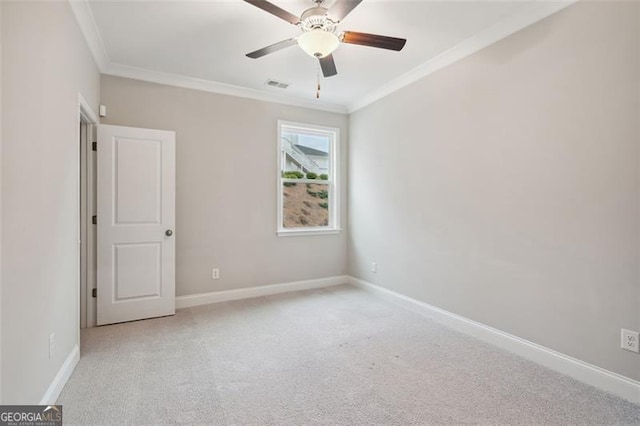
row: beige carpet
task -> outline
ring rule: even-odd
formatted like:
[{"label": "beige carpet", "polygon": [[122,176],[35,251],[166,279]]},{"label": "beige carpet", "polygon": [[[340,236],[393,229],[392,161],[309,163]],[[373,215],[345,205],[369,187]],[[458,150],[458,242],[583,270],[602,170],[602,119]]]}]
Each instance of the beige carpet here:
[{"label": "beige carpet", "polygon": [[487,344],[458,333],[353,287],[341,287],[272,296],[180,310],[176,316],[89,329],[82,332],[82,359],[57,402],[64,405],[65,424],[132,424],[301,425],[312,424],[343,425],[476,424],[640,424],[640,407],[580,383]]}]

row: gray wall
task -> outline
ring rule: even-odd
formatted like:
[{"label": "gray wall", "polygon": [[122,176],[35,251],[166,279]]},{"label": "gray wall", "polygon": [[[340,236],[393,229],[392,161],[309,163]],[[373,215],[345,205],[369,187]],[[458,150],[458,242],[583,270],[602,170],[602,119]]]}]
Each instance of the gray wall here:
[{"label": "gray wall", "polygon": [[[79,91],[96,108],[99,100],[99,74],[67,2],[2,2],[2,157],[1,161],[2,229],[1,243],[2,249],[2,403],[38,403],[66,358],[78,341],[79,324],[78,195],[79,136],[78,97]],[[51,333],[56,335],[55,358],[48,358],[48,340]]]},{"label": "gray wall", "polygon": [[[581,2],[353,114],[350,119],[349,268],[353,275],[637,380],[640,379],[640,356],[620,349],[620,327],[640,330],[640,169],[639,4],[635,2]],[[378,274],[370,273],[371,261],[378,262]]]},{"label": "gray wall", "polygon": [[[346,273],[346,234],[299,237],[276,237],[277,119],[339,127],[341,131],[342,176],[346,178],[347,116],[252,100],[102,75],[102,103],[108,107],[108,115],[101,123],[176,131],[177,180],[176,277],[177,295],[184,295],[341,275]],[[345,226],[346,185],[343,191],[342,225]],[[220,280],[211,280],[212,267],[220,268]]]},{"label": "gray wall", "polygon": [[[0,321],[2,317],[2,243],[1,245],[2,237],[2,160],[1,162],[2,154],[2,80],[2,41],[3,37],[2,30],[2,8],[3,2],[0,2]],[[2,377],[2,328],[0,324],[0,404],[3,400],[2,393],[2,386],[3,382]]]}]

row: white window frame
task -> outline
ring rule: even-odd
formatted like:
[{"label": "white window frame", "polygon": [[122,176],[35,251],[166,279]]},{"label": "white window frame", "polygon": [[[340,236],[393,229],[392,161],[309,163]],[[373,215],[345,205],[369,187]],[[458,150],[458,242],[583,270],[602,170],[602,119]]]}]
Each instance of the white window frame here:
[{"label": "white window frame", "polygon": [[[277,236],[293,236],[339,234],[342,230],[340,226],[340,181],[339,176],[340,164],[339,160],[340,140],[340,129],[313,124],[292,122],[279,120],[277,136],[277,207]],[[315,133],[324,136],[328,135],[331,139],[330,156],[330,169],[328,175],[328,181],[324,181],[305,179],[287,179],[282,177],[283,164],[282,145],[282,136],[283,128],[290,130],[300,130],[306,133]],[[329,226],[317,227],[283,228],[283,185],[286,181],[304,184],[311,183],[325,183],[329,185]]]}]

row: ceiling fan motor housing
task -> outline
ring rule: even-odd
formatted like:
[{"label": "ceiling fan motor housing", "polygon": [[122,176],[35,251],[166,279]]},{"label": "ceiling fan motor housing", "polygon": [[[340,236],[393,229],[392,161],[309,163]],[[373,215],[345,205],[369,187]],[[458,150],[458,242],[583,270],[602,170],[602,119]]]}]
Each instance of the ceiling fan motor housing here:
[{"label": "ceiling fan motor housing", "polygon": [[306,10],[301,16],[300,23],[302,31],[310,31],[320,29],[331,33],[335,32],[337,23],[327,16],[327,9],[322,7],[316,7]]}]

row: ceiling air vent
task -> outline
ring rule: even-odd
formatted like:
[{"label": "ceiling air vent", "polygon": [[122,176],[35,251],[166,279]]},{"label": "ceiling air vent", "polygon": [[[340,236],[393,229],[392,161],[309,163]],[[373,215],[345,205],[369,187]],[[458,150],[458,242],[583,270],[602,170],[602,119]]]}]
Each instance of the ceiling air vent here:
[{"label": "ceiling air vent", "polygon": [[290,84],[271,79],[268,79],[265,84],[270,87],[284,89],[288,88]]}]

